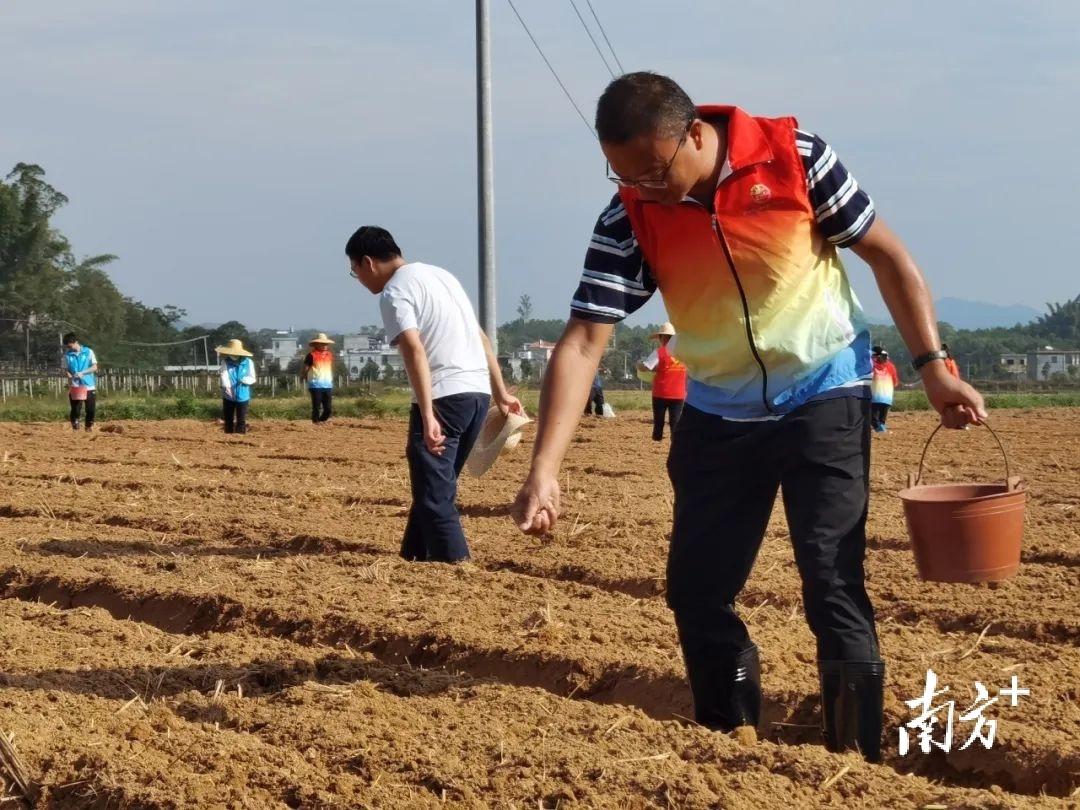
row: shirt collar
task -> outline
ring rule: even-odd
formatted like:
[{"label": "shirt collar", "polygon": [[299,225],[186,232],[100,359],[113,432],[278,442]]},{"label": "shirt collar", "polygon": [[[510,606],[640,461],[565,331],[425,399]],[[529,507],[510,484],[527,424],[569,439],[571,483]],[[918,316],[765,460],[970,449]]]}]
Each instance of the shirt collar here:
[{"label": "shirt collar", "polygon": [[[729,105],[702,105],[697,107],[698,117],[702,119],[722,117],[726,118],[726,144],[724,162],[717,180],[717,187],[736,171],[747,166],[772,160],[773,154],[761,128],[753,118],[740,108]],[[683,202],[698,202],[689,196],[685,196]]]},{"label": "shirt collar", "polygon": [[732,172],[754,164],[765,162],[773,159],[773,154],[769,144],[760,126],[754,118],[737,106],[725,105],[702,105],[697,108],[698,118],[723,117],[727,118],[726,137],[726,159]]}]

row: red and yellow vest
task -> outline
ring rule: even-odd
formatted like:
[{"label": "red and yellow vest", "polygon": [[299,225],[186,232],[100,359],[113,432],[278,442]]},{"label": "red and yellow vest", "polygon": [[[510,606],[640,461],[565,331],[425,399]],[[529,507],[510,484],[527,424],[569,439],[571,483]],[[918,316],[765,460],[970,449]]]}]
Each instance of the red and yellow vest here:
[{"label": "red and yellow vest", "polygon": [[619,193],[678,336],[668,345],[686,366],[691,380],[690,403],[698,386],[726,414],[751,418],[785,413],[829,388],[851,384],[852,373],[828,371],[829,360],[849,347],[865,327],[861,309],[835,249],[818,230],[807,189],[806,172],[795,142],[796,119],[790,117],[773,119],[752,117],[735,106],[699,106],[701,118],[727,117],[727,160],[731,171],[716,187],[713,213],[692,200],[671,207],[642,200],[635,189],[623,188]]},{"label": "red and yellow vest", "polygon": [[657,350],[658,360],[652,384],[652,395],[657,398],[664,399],[683,400],[686,396],[686,367],[668,351],[667,345],[660,345]]}]

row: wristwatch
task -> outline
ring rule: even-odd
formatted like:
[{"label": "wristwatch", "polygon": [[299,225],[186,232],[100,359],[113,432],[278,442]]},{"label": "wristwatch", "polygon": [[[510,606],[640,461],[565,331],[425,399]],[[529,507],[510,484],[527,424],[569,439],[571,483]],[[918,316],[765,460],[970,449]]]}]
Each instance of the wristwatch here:
[{"label": "wristwatch", "polygon": [[947,359],[949,355],[947,351],[942,350],[928,352],[913,359],[912,366],[915,371],[919,371],[925,365],[935,360],[943,360]]}]

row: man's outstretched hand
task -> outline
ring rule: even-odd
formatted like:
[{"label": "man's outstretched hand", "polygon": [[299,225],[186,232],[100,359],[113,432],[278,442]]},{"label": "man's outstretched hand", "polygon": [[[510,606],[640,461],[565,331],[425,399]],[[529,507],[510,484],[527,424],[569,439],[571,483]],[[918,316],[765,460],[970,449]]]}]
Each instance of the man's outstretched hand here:
[{"label": "man's outstretched hand", "polygon": [[532,472],[523,485],[512,507],[512,516],[520,531],[532,535],[543,535],[548,533],[554,528],[559,514],[560,502],[560,489],[556,476]]}]

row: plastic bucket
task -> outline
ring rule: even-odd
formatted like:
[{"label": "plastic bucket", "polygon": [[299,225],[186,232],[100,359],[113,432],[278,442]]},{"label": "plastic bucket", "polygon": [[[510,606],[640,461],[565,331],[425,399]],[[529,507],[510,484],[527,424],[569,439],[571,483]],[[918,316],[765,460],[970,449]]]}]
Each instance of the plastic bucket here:
[{"label": "plastic bucket", "polygon": [[931,435],[924,447],[917,474],[909,476],[908,487],[900,493],[919,576],[928,581],[972,583],[1003,580],[1015,575],[1020,563],[1026,492],[1020,479],[1009,475],[1008,457],[997,435],[989,428],[1005,458],[1005,481],[1000,483],[963,483],[928,485],[921,483],[924,460],[931,441],[940,429],[940,424]]},{"label": "plastic bucket", "polygon": [[88,387],[84,386],[71,386],[69,389],[69,396],[71,400],[80,401],[85,401],[88,397]]}]

